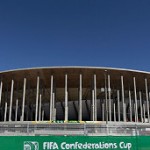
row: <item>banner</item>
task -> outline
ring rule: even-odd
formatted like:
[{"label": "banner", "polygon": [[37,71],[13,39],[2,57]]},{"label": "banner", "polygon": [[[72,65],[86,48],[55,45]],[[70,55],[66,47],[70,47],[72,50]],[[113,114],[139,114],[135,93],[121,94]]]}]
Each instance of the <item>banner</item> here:
[{"label": "banner", "polygon": [[138,150],[149,150],[150,148],[150,136],[119,136],[104,136],[106,137],[100,136],[1,136],[0,139],[0,150],[58,150],[74,150],[95,150]]}]

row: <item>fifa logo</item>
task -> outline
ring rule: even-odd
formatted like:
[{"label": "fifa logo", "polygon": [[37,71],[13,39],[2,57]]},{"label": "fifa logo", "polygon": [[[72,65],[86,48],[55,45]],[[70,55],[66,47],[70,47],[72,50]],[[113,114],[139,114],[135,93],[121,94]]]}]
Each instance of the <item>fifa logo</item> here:
[{"label": "fifa logo", "polygon": [[25,141],[24,144],[24,150],[39,150],[39,143],[35,141]]}]

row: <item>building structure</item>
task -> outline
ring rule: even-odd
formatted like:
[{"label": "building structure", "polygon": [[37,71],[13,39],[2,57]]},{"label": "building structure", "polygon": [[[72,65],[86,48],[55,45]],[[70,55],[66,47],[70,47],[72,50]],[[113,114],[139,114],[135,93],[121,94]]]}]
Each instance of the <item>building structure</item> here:
[{"label": "building structure", "polygon": [[97,67],[45,67],[47,68],[42,68],[20,69],[0,72],[0,122],[25,121],[50,121],[63,120],[65,123],[71,120],[78,121],[96,121],[115,122],[127,122],[146,123],[150,123],[149,101],[150,99],[150,73],[148,72],[124,69]]}]

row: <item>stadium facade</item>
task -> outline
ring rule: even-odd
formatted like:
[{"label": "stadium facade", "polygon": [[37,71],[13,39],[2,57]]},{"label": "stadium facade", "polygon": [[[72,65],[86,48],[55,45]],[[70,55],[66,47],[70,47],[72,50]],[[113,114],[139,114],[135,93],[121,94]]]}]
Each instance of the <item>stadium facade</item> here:
[{"label": "stadium facade", "polygon": [[93,67],[49,67],[45,68],[38,68],[14,70],[0,72],[0,147],[5,150],[14,149],[32,150],[67,149],[100,149],[133,150],[137,149],[141,150],[150,149],[150,114],[149,110],[150,92],[150,73],[148,72],[139,71],[124,69]]},{"label": "stadium facade", "polygon": [[107,123],[110,122],[122,122],[127,123],[132,122],[145,124],[150,123],[149,101],[150,99],[150,73],[148,72],[123,69],[96,67],[49,67],[45,68],[38,68],[14,70],[0,72],[0,122],[37,121],[62,121],[66,122],[71,121],[102,121]]}]

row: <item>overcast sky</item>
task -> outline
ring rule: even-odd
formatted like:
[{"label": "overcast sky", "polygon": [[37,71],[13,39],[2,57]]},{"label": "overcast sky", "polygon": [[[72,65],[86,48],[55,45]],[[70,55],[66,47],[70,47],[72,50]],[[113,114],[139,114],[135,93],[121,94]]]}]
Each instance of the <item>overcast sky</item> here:
[{"label": "overcast sky", "polygon": [[150,71],[150,0],[87,0],[40,0],[42,1],[34,0],[5,0],[0,2],[0,70],[47,66],[95,66],[127,68],[141,70]]}]

